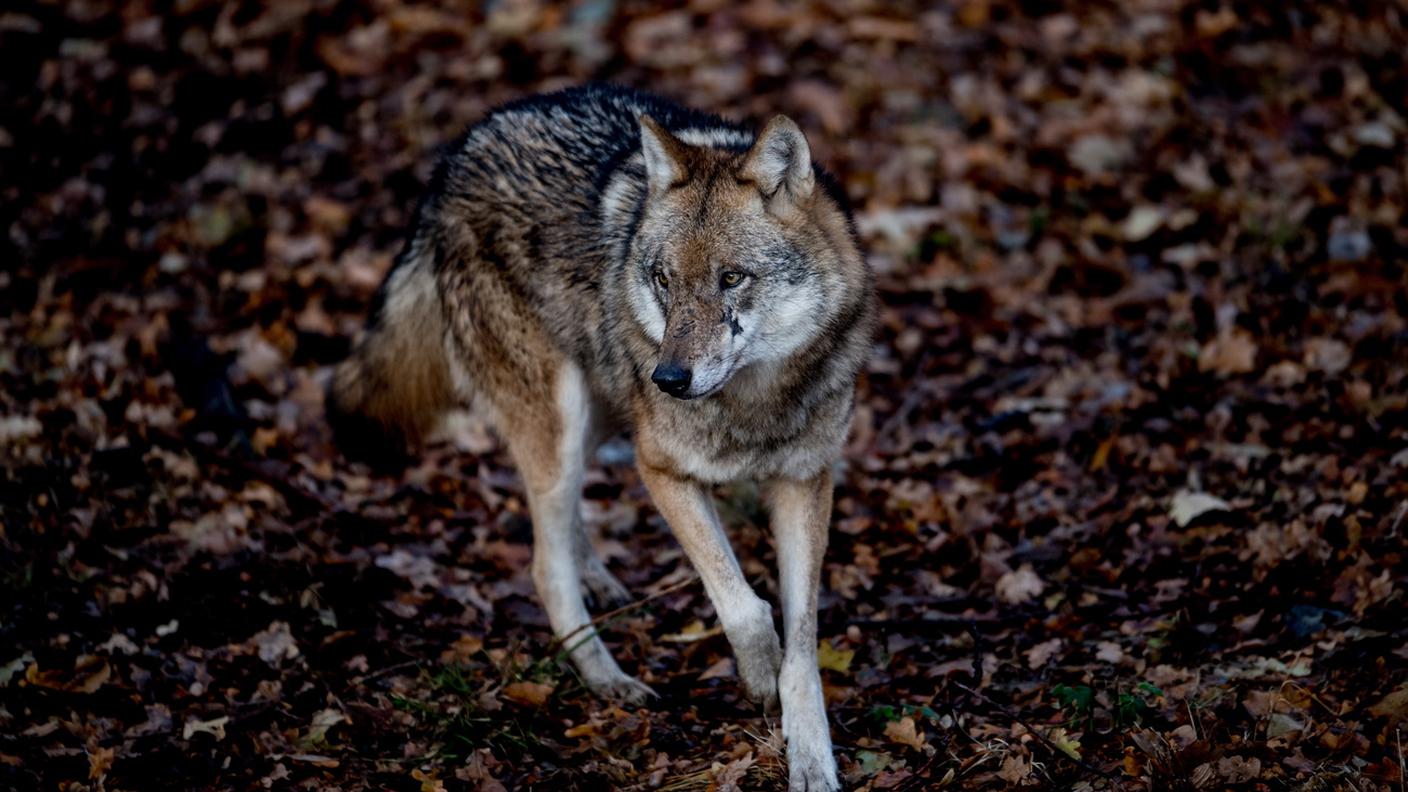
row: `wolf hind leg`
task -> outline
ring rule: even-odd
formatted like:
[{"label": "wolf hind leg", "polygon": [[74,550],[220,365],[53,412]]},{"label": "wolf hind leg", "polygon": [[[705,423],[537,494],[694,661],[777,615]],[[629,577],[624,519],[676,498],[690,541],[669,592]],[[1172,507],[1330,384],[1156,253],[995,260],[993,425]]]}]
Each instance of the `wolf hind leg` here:
[{"label": "wolf hind leg", "polygon": [[652,689],[623,672],[591,625],[583,594],[602,585],[601,575],[610,576],[589,545],[581,522],[580,511],[585,454],[591,419],[590,394],[580,370],[565,359],[558,368],[553,389],[555,399],[541,410],[526,409],[521,403],[503,414],[511,417],[503,428],[512,455],[526,486],[534,533],[532,576],[555,636],[561,641],[586,685],[600,696],[630,703],[640,703],[654,695]]},{"label": "wolf hind leg", "polygon": [[[629,590],[609,570],[603,560],[592,545],[591,534],[584,523],[579,522],[582,528],[578,533],[579,542],[577,548],[583,586],[583,592],[590,607],[603,610],[627,605],[633,598]],[[604,440],[610,436],[612,427],[605,416],[593,415],[586,448],[588,455],[601,446]]]},{"label": "wolf hind leg", "polygon": [[579,559],[585,597],[592,606],[599,609],[617,608],[631,602],[633,598],[630,592],[608,569],[604,563],[587,542],[588,548],[584,557]]}]

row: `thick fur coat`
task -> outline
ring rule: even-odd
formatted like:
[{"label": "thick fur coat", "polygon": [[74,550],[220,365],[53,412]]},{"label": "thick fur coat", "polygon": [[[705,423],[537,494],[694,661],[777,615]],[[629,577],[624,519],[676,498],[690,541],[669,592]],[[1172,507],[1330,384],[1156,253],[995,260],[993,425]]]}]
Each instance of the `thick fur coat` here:
[{"label": "thick fur coat", "polygon": [[[504,438],[524,479],[535,529],[534,578],[555,631],[562,636],[589,623],[583,594],[610,601],[626,594],[590,549],[578,517],[582,470],[591,449],[612,431],[632,433],[643,480],[702,578],[738,657],[740,677],[752,695],[773,704],[780,695],[793,789],[834,789],[837,783],[815,660],[816,594],[830,511],[830,469],[848,432],[857,374],[870,344],[875,312],[872,279],[858,246],[842,193],[813,161],[805,137],[791,120],[779,116],[757,131],[622,88],[587,87],[527,99],[503,107],[467,131],[442,160],[419,212],[413,235],[379,293],[364,337],[334,375],[328,408],[335,423],[351,440],[398,446],[429,433],[448,407],[469,407],[486,416]],[[772,611],[745,582],[712,508],[709,486],[742,478],[759,479],[769,502],[778,548],[786,653],[773,626]],[[622,672],[595,636],[573,651],[572,658],[586,682],[604,695],[639,701],[650,689]]]}]

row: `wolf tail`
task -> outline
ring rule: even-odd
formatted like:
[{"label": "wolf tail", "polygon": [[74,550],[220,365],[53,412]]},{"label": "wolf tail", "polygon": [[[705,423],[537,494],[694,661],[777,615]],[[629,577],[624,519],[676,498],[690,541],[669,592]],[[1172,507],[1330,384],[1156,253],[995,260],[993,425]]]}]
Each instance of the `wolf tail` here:
[{"label": "wolf tail", "polygon": [[445,411],[455,403],[445,344],[446,326],[430,258],[412,249],[399,261],[377,292],[365,334],[347,359],[336,367],[327,394],[327,414],[339,446],[350,456],[373,462],[397,462],[435,428]]}]

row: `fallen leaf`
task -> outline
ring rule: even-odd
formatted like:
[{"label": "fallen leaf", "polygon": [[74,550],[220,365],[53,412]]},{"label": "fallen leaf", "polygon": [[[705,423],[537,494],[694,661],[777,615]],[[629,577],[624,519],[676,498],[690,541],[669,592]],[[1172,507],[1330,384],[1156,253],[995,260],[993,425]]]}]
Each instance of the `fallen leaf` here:
[{"label": "fallen leaf", "polygon": [[540,707],[544,705],[555,688],[552,684],[524,681],[508,684],[504,689],[504,696],[514,702],[525,706]]},{"label": "fallen leaf", "polygon": [[710,789],[714,792],[742,792],[743,788],[741,784],[746,778],[748,771],[756,764],[756,760],[751,750],[748,754],[725,765],[715,764],[711,769],[711,779]]},{"label": "fallen leaf", "polygon": [[182,739],[188,740],[197,733],[207,733],[212,735],[216,741],[221,741],[226,737],[225,727],[230,719],[227,715],[209,720],[189,719],[183,724]]},{"label": "fallen leaf", "polygon": [[304,746],[309,747],[318,747],[326,744],[328,731],[334,726],[348,721],[346,715],[335,709],[328,708],[320,711],[313,716],[309,730],[304,739]]},{"label": "fallen leaf", "polygon": [[1064,641],[1059,638],[1053,638],[1036,645],[1027,650],[1026,655],[1029,668],[1035,670],[1041,668],[1062,649]]},{"label": "fallen leaf", "polygon": [[443,782],[438,779],[435,772],[427,773],[417,769],[411,770],[411,777],[420,783],[420,792],[447,792]]},{"label": "fallen leaf", "polygon": [[1016,753],[1010,753],[1003,761],[998,771],[998,777],[1012,784],[1019,784],[1027,779],[1032,774],[1032,766],[1028,759]]},{"label": "fallen leaf", "polygon": [[1145,205],[1134,208],[1127,217],[1121,227],[1124,238],[1128,241],[1140,241],[1148,237],[1164,223],[1167,213],[1163,208]]},{"label": "fallen leaf", "polygon": [[37,664],[30,664],[26,670],[25,681],[31,685],[69,692],[91,694],[101,688],[111,677],[111,666],[105,661],[96,662],[98,658],[91,656],[82,656],[76,662],[75,673],[71,678],[56,670],[41,671]]},{"label": "fallen leaf", "polygon": [[701,620],[695,620],[683,628],[680,632],[662,635],[659,640],[669,643],[692,643],[722,634],[721,624],[708,629]]},{"label": "fallen leaf", "polygon": [[442,652],[440,658],[442,663],[449,665],[466,663],[483,649],[483,641],[481,637],[470,635],[462,635],[451,644],[449,648]]},{"label": "fallen leaf", "polygon": [[1291,715],[1282,713],[1273,713],[1268,720],[1266,735],[1268,739],[1273,739],[1304,731],[1305,727],[1304,723]]},{"label": "fallen leaf", "polygon": [[1118,643],[1110,641],[1102,641],[1097,643],[1097,649],[1096,658],[1101,661],[1113,664],[1118,664],[1124,661],[1126,656],[1123,649]]},{"label": "fallen leaf", "polygon": [[15,675],[20,671],[25,669],[35,659],[31,653],[27,652],[0,667],[0,688],[7,687]]},{"label": "fallen leaf", "polygon": [[1404,683],[1396,690],[1388,694],[1380,701],[1369,708],[1369,712],[1375,716],[1389,719],[1390,724],[1396,724],[1408,718],[1408,683]]},{"label": "fallen leaf", "polygon": [[705,681],[711,679],[732,676],[734,673],[734,660],[730,657],[725,657],[710,666],[698,676],[699,681]]},{"label": "fallen leaf", "polygon": [[1247,373],[1255,369],[1258,348],[1252,336],[1246,331],[1239,328],[1234,328],[1220,334],[1202,347],[1198,356],[1199,370],[1225,376]]},{"label": "fallen leaf", "polygon": [[1030,564],[1023,564],[1017,570],[1007,572],[1000,577],[996,584],[996,593],[1001,600],[1009,604],[1020,604],[1028,601],[1041,594],[1044,589],[1044,582],[1039,578]]},{"label": "fallen leaf", "polygon": [[115,748],[96,747],[89,750],[88,754],[89,760],[89,780],[96,780],[105,776],[111,768],[115,755]]},{"label": "fallen leaf", "polygon": [[841,673],[848,673],[850,666],[855,654],[855,649],[840,650],[835,648],[829,641],[821,641],[818,647],[818,668],[826,669]]},{"label": "fallen leaf", "polygon": [[1081,759],[1080,749],[1081,745],[1078,739],[1068,734],[1065,728],[1053,728],[1048,737],[1054,746],[1070,757],[1077,760]]},{"label": "fallen leaf", "polygon": [[1177,493],[1173,497],[1169,512],[1170,516],[1180,528],[1186,527],[1200,516],[1213,512],[1232,512],[1232,506],[1221,498],[1205,493],[1184,490]]},{"label": "fallen leaf", "polygon": [[1341,373],[1348,368],[1352,360],[1352,352],[1349,346],[1343,342],[1332,338],[1313,338],[1306,341],[1303,362],[1307,368],[1333,376]]},{"label": "fallen leaf", "polygon": [[1219,759],[1217,763],[1217,772],[1227,783],[1244,783],[1256,780],[1261,775],[1261,761],[1255,757],[1248,759],[1239,756],[1227,756]]},{"label": "fallen leaf", "polygon": [[923,732],[918,729],[914,718],[906,716],[896,721],[889,722],[884,729],[885,736],[893,742],[911,747],[922,752],[927,746]]},{"label": "fallen leaf", "polygon": [[283,660],[290,659],[298,656],[300,652],[287,623],[282,621],[274,621],[269,627],[253,636],[250,641],[256,649],[259,657],[271,666],[278,667]]}]

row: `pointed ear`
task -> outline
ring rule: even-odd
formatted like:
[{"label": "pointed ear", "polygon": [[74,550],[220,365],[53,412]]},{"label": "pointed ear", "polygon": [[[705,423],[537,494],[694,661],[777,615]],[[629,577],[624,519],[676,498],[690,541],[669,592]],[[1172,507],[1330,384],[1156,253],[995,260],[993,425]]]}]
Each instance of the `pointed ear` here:
[{"label": "pointed ear", "polygon": [[687,146],[647,114],[640,117],[640,136],[649,193],[653,195],[661,194],[677,183],[685,181],[688,177],[688,170],[685,165]]},{"label": "pointed ear", "polygon": [[809,197],[814,187],[814,180],[810,149],[805,136],[795,122],[783,115],[776,115],[769,120],[745,158],[740,174],[755,182],[763,194],[772,201],[787,200],[797,204]]}]

